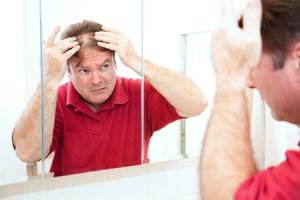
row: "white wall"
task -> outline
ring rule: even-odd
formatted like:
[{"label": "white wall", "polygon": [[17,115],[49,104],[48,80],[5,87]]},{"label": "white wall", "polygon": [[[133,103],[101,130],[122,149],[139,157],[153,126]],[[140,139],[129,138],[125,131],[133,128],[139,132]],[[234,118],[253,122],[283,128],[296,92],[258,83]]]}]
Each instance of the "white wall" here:
[{"label": "white wall", "polygon": [[1,15],[0,19],[1,29],[0,33],[1,45],[0,53],[1,57],[0,89],[1,93],[0,114],[0,185],[26,179],[24,163],[19,162],[12,147],[11,136],[12,131],[18,116],[24,106],[25,95],[24,88],[24,72],[23,63],[22,24],[22,14],[21,0],[15,0],[13,1],[9,1],[1,2],[0,11]]}]

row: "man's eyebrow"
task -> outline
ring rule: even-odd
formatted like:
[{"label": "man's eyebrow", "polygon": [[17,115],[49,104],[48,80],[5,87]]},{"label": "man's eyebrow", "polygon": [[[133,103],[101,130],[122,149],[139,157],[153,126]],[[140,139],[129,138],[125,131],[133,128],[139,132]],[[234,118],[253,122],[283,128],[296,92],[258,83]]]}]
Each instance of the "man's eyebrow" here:
[{"label": "man's eyebrow", "polygon": [[79,64],[74,67],[76,68],[88,68],[82,65]]},{"label": "man's eyebrow", "polygon": [[111,62],[111,59],[107,58],[102,62],[102,65],[107,62]]}]

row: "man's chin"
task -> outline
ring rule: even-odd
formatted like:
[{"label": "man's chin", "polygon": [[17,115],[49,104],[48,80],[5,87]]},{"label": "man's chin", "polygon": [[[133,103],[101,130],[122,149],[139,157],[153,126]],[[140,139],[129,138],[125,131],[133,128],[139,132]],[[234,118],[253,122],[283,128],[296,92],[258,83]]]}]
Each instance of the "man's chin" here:
[{"label": "man's chin", "polygon": [[281,121],[293,124],[299,127],[300,127],[300,118],[296,117],[297,118],[293,117],[295,118],[288,117],[290,118],[287,117],[285,118],[281,116],[280,116],[275,113],[272,112],[272,117],[277,121]]},{"label": "man's chin", "polygon": [[271,112],[273,119],[277,120],[278,121],[284,121],[284,119],[275,113],[273,112]]}]

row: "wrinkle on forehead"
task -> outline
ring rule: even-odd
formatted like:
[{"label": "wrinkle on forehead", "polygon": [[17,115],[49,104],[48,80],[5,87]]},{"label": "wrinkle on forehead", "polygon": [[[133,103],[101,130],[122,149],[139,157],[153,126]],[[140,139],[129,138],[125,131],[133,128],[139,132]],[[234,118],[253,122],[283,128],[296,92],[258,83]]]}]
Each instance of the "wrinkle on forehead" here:
[{"label": "wrinkle on forehead", "polygon": [[78,53],[78,56],[80,60],[92,59],[100,55],[96,52],[102,52],[104,51],[100,51],[98,48],[94,47],[83,47],[83,49],[82,47]]},{"label": "wrinkle on forehead", "polygon": [[96,48],[92,48],[84,47],[77,57],[73,57],[70,61],[69,63],[74,67],[76,68],[83,65],[88,65],[92,63],[95,63],[92,65],[100,65],[106,62],[113,62],[114,60],[113,55],[111,51],[106,51],[104,52],[100,51]]},{"label": "wrinkle on forehead", "polygon": [[76,62],[76,64],[85,60],[88,60],[93,59],[99,56],[99,52],[103,53],[108,52],[106,53],[111,53],[113,57],[113,55],[112,51],[98,47],[99,46],[92,47],[84,46],[86,47],[81,47],[80,50],[69,59],[69,63],[75,64],[73,63]]}]

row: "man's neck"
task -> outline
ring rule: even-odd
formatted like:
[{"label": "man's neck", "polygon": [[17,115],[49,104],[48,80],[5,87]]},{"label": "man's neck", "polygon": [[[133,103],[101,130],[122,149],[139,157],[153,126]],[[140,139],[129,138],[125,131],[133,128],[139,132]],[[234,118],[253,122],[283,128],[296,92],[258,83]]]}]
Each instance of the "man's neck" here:
[{"label": "man's neck", "polygon": [[99,110],[102,104],[100,105],[93,105],[85,101],[85,104],[95,113]]}]

